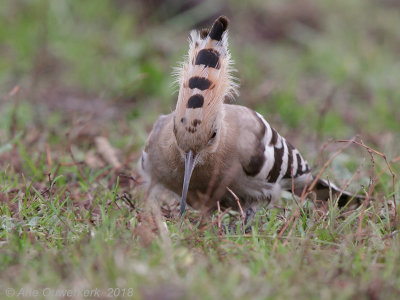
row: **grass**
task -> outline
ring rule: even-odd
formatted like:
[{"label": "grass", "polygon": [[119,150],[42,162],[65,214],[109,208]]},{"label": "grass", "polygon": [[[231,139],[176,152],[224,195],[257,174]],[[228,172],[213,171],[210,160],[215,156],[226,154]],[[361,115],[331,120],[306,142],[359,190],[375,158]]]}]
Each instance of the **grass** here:
[{"label": "grass", "polygon": [[[10,1],[0,8],[0,280],[0,298],[61,298],[64,293],[72,293],[69,298],[196,299],[397,299],[400,295],[400,227],[392,203],[394,193],[399,207],[399,95],[398,91],[400,30],[395,1],[300,1],[301,5],[277,1],[251,1],[244,6],[236,1],[205,2],[185,7],[167,2],[115,1]],[[191,28],[209,24],[213,14],[226,13],[232,20],[230,44],[241,84],[241,96],[237,102],[254,108],[304,153],[317,172],[342,144],[332,142],[321,152],[328,139],[349,139],[356,135],[367,145],[386,155],[397,178],[394,186],[384,158],[374,154],[374,160],[363,146],[353,145],[340,152],[322,175],[340,184],[356,175],[348,189],[364,193],[374,185],[372,206],[340,210],[333,199],[322,208],[311,201],[294,201],[290,195],[283,194],[281,203],[258,212],[250,234],[234,234],[224,233],[223,227],[233,222],[240,224],[240,216],[231,212],[221,215],[216,213],[208,223],[200,222],[199,212],[191,211],[183,223],[177,218],[177,206],[165,192],[156,193],[157,205],[151,205],[135,180],[135,166],[148,133],[158,115],[174,109],[176,95],[172,93],[170,72],[186,51],[186,37]],[[115,169],[115,159],[122,165]]]}]

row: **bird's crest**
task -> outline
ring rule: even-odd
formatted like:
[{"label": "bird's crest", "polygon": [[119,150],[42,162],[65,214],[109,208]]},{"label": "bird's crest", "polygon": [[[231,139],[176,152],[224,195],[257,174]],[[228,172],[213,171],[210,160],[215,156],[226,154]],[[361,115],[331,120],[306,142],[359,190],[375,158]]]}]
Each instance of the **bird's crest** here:
[{"label": "bird's crest", "polygon": [[179,93],[175,113],[175,132],[180,131],[179,135],[191,139],[202,139],[201,135],[209,135],[216,118],[226,97],[231,98],[238,94],[237,90],[237,86],[232,75],[232,63],[228,47],[228,26],[229,22],[226,17],[220,16],[214,23],[211,29],[204,29],[200,31],[192,31],[189,43],[189,50],[187,58],[177,72],[179,87]]}]

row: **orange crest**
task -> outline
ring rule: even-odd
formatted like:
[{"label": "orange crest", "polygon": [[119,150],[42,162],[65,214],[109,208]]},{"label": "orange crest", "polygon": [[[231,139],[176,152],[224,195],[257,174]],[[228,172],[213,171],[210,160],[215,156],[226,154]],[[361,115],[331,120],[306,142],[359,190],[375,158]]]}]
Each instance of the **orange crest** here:
[{"label": "orange crest", "polygon": [[228,31],[227,31],[229,20],[225,17],[221,16],[214,23],[210,30],[192,31],[191,35],[188,58],[182,65],[178,73],[178,81],[180,86],[178,99],[175,112],[175,125],[174,129],[178,144],[185,152],[189,147],[193,149],[199,147],[207,141],[212,134],[216,123],[220,117],[221,108],[226,97],[232,97],[238,94],[237,89],[238,85],[234,81],[231,67],[232,63],[228,47]]}]

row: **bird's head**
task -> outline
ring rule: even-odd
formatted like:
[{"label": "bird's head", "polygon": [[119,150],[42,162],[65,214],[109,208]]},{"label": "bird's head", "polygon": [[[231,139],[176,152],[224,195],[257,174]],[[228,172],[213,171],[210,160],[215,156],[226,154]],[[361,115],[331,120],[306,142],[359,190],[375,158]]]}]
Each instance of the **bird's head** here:
[{"label": "bird's head", "polygon": [[179,95],[174,115],[174,132],[177,146],[185,161],[185,172],[181,203],[181,215],[185,207],[187,191],[192,172],[197,163],[202,163],[209,154],[216,151],[221,139],[221,129],[223,125],[223,107],[224,100],[237,94],[237,86],[232,75],[231,61],[228,49],[228,34],[227,30],[229,21],[226,17],[222,16],[216,20],[211,28],[200,31],[192,31],[191,36],[188,58],[178,70]]}]

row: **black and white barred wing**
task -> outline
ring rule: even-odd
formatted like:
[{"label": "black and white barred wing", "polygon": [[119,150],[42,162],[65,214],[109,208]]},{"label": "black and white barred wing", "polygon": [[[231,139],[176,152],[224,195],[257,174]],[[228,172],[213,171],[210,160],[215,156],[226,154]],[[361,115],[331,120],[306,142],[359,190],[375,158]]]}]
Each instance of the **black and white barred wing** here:
[{"label": "black and white barred wing", "polygon": [[[241,160],[243,170],[247,177],[259,182],[263,181],[267,187],[272,189],[277,186],[282,190],[286,190],[292,192],[293,188],[296,194],[300,195],[306,185],[309,187],[315,178],[311,173],[311,169],[309,165],[296,148],[276,131],[260,114],[244,107],[236,106],[236,110],[240,111],[237,115],[241,130],[240,146]],[[317,199],[326,201],[333,195],[335,200],[339,196],[338,205],[341,207],[352,201],[352,203],[359,204],[366,198],[344,191],[334,184],[320,177],[313,188]]]},{"label": "black and white barred wing", "polygon": [[290,190],[293,182],[295,188],[303,187],[307,182],[311,182],[310,168],[307,162],[296,148],[285,139],[258,113],[246,108],[236,108],[244,111],[238,114],[239,118],[240,126],[242,132],[241,136],[240,147],[242,155],[241,164],[246,175],[255,179],[261,179],[271,184],[279,184],[283,190]]}]

